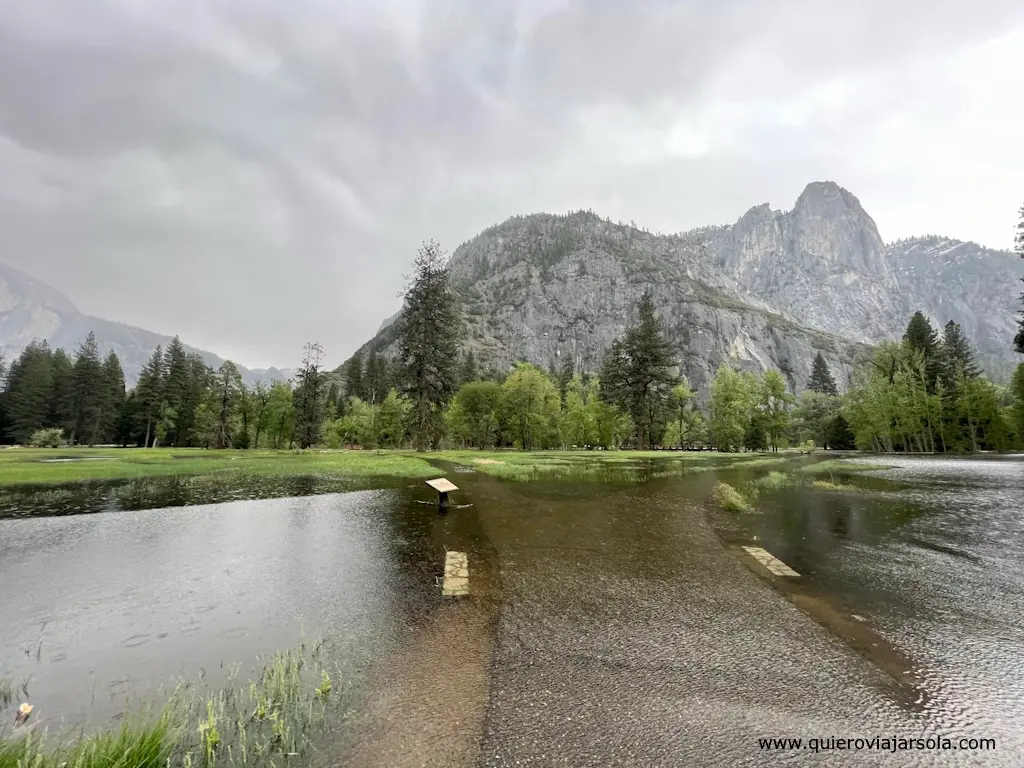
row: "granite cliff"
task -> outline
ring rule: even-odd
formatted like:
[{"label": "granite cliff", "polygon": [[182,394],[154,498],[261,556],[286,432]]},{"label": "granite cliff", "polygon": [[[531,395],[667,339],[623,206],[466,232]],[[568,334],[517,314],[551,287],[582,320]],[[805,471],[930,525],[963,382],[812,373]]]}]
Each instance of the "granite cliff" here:
[{"label": "granite cliff", "polygon": [[[571,356],[578,370],[596,371],[606,347],[632,322],[638,297],[649,289],[684,374],[704,392],[719,363],[729,360],[746,370],[778,369],[797,393],[804,388],[815,353],[821,350],[842,387],[847,385],[856,361],[872,343],[900,337],[913,310],[922,309],[938,326],[955,319],[978,347],[981,361],[997,379],[1005,377],[1013,363],[1012,347],[1020,261],[1014,254],[945,238],[927,237],[886,244],[855,196],[832,182],[815,182],[807,186],[791,211],[777,211],[764,204],[751,209],[733,225],[705,227],[674,235],[654,234],[582,211],[562,216],[543,214],[515,217],[490,228],[455,250],[451,260],[452,276],[463,303],[467,343],[483,363],[503,367],[524,359],[545,367]],[[390,318],[367,345],[387,354],[394,353],[394,327]]]},{"label": "granite cliff", "polygon": [[[158,344],[166,348],[172,337],[81,313],[67,296],[36,278],[0,263],[0,353],[7,362],[16,358],[33,339],[46,340],[53,349],[62,348],[71,353],[83,342],[90,331],[95,333],[101,354],[105,355],[112,350],[119,356],[128,387],[133,386],[141,370]],[[245,381],[251,385],[258,381],[286,380],[293,372],[274,368],[250,370],[239,366]],[[224,361],[218,355],[186,346],[188,352],[199,352],[208,365],[216,368]]]}]

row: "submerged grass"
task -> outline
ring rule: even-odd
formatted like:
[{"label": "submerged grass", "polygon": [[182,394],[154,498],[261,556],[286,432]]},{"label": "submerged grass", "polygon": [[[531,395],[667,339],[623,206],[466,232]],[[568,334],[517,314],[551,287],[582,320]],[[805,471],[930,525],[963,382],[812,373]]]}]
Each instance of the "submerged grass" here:
[{"label": "submerged grass", "polygon": [[[564,480],[635,481],[711,470],[740,463],[744,466],[753,466],[765,460],[752,458],[757,454],[741,453],[646,451],[496,451],[454,450],[436,453],[429,456],[455,463],[495,477],[513,481]],[[769,459],[773,462],[785,459]]]},{"label": "submerged grass", "polygon": [[712,495],[714,499],[723,509],[733,512],[748,513],[753,511],[753,508],[746,498],[735,488],[727,483],[720,481],[715,486]]},{"label": "submerged grass", "polygon": [[300,451],[108,448],[94,449],[80,447],[65,449],[40,449],[20,448],[0,451],[0,486],[22,484],[55,484],[93,480],[108,480],[173,476],[249,474],[254,475],[324,475],[346,477],[396,476],[417,478],[430,476],[437,471],[423,458],[406,452],[338,451]]},{"label": "submerged grass", "polygon": [[148,717],[144,711],[133,714],[118,729],[81,735],[68,741],[63,733],[56,738],[31,730],[19,741],[4,741],[0,731],[0,768],[192,768],[219,766],[307,766],[316,754],[315,740],[330,724],[326,713],[340,701],[329,672],[320,664],[319,645],[311,650],[305,648],[277,654],[265,661],[259,674],[245,685],[239,685],[236,667],[224,688],[213,691],[198,683],[184,683],[176,687],[158,716]]},{"label": "submerged grass", "polygon": [[874,464],[858,462],[853,462],[843,459],[828,459],[823,461],[818,462],[802,467],[800,471],[809,474],[820,474],[858,472],[892,469],[889,465]]}]

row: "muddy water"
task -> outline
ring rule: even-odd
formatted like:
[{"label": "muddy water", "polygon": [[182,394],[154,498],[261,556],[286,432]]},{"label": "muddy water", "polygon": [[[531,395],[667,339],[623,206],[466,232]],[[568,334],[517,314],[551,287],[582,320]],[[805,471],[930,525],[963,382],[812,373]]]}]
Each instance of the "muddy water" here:
[{"label": "muddy water", "polygon": [[[1019,461],[935,462],[903,459],[895,471],[901,490],[841,493],[792,488],[760,499],[761,513],[740,518],[716,514],[705,502],[717,478],[714,472],[631,483],[504,483],[479,474],[459,474],[460,499],[474,504],[438,518],[421,487],[87,515],[0,520],[0,674],[30,675],[34,700],[53,717],[101,717],[118,709],[126,687],[143,688],[180,674],[296,644],[302,634],[330,636],[361,716],[327,751],[338,765],[1020,765],[1024,749],[1017,723],[1024,714],[1023,568],[1020,562],[1024,466]],[[890,674],[850,646],[729,550],[737,541],[760,544],[800,571],[809,592],[845,616],[856,614],[916,665],[930,697],[916,706],[901,695]],[[761,737],[873,737],[995,737],[996,751],[826,752],[791,751],[769,757],[756,744]],[[433,582],[446,548],[469,552],[472,596],[459,601],[441,598]],[[738,483],[758,470],[722,470],[721,476]]]}]

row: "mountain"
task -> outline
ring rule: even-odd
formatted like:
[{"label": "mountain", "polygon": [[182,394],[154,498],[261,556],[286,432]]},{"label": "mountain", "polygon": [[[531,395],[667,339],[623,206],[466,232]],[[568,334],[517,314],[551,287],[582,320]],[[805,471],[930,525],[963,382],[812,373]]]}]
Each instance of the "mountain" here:
[{"label": "mountain", "polygon": [[[774,211],[766,204],[753,207],[733,225],[711,226],[671,235],[654,234],[582,211],[562,216],[542,214],[515,217],[490,228],[455,250],[451,260],[452,279],[462,299],[467,328],[467,341],[481,363],[504,367],[524,359],[546,368],[570,355],[578,370],[598,371],[603,353],[634,319],[637,300],[649,290],[684,373],[696,388],[705,391],[719,364],[730,360],[746,370],[778,369],[797,393],[804,389],[816,351],[822,352],[842,387],[848,385],[857,360],[877,341],[900,338],[913,311],[921,308],[937,326],[955,319],[979,348],[979,359],[995,378],[1005,378],[1015,361],[1012,352],[1020,260],[1013,254],[945,238],[927,237],[886,244],[856,197],[833,182],[809,183],[790,211]],[[362,349],[394,354],[395,326],[391,317]]]},{"label": "mountain", "polygon": [[[129,387],[133,386],[141,370],[158,344],[164,347],[171,341],[170,337],[135,327],[82,314],[64,294],[39,280],[7,265],[0,263],[0,351],[6,361],[15,358],[34,339],[45,339],[52,348],[63,348],[72,353],[84,340],[90,331],[95,333],[101,354],[105,355],[112,350],[118,355]],[[295,374],[291,369],[248,369],[238,366],[246,383],[252,385],[259,381],[286,380]],[[212,353],[186,346],[188,352],[199,352],[207,364],[216,369],[224,360]]]}]

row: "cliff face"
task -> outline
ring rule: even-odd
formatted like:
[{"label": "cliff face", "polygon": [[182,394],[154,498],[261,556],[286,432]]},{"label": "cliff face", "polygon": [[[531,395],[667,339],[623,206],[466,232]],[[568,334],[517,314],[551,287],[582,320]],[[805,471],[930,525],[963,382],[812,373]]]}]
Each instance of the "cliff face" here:
[{"label": "cliff face", "polygon": [[[649,289],[684,373],[695,387],[705,391],[719,364],[729,360],[746,370],[778,369],[797,393],[804,389],[815,353],[822,351],[841,387],[848,384],[856,359],[867,351],[865,345],[901,336],[912,312],[921,308],[938,326],[953,318],[981,350],[979,357],[993,375],[1004,376],[1014,362],[1011,350],[1020,262],[1014,255],[946,239],[924,238],[887,245],[855,196],[832,182],[814,182],[805,189],[790,212],[774,211],[764,204],[751,209],[732,226],[707,227],[676,235],[656,235],[581,212],[560,216],[544,214],[515,217],[478,235],[454,251],[451,264],[454,281],[463,300],[468,343],[481,361],[504,368],[521,359],[545,367],[571,356],[578,370],[597,371],[604,352],[635,318],[636,301]],[[394,328],[388,323],[368,345],[387,353],[394,352]]]}]

